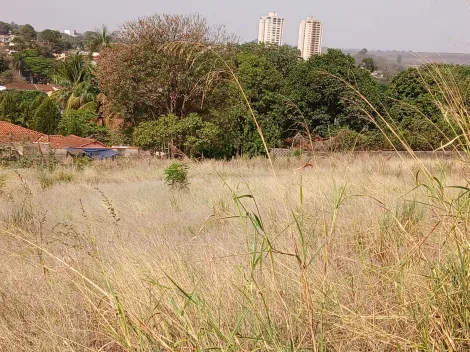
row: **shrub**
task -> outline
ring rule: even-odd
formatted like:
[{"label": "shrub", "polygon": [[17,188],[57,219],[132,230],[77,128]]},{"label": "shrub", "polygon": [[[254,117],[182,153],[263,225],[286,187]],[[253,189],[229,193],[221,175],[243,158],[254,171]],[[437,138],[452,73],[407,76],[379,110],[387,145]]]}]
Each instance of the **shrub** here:
[{"label": "shrub", "polygon": [[186,165],[181,163],[175,162],[169,167],[164,171],[164,183],[172,188],[184,189],[189,185],[188,178],[188,173],[189,167]]},{"label": "shrub", "polygon": [[67,110],[64,114],[61,120],[58,125],[58,130],[60,134],[65,135],[69,135],[73,134],[82,137],[94,137],[98,136],[107,135],[108,133],[106,128],[98,125],[93,122],[97,117],[97,113],[87,110]]},{"label": "shrub", "polygon": [[35,130],[39,132],[52,135],[57,133],[58,125],[61,118],[60,112],[58,107],[56,103],[49,98],[46,98],[41,104],[36,111],[31,127]]},{"label": "shrub", "polygon": [[344,128],[337,131],[331,139],[330,141],[329,148],[333,151],[347,151],[358,150],[362,151],[373,150],[388,150],[392,147],[385,137],[378,131],[368,131],[361,133],[356,132],[347,128]]},{"label": "shrub", "polygon": [[0,120],[8,121],[12,123],[16,123],[20,116],[19,105],[15,103],[11,95],[7,94],[2,100],[0,95]]}]

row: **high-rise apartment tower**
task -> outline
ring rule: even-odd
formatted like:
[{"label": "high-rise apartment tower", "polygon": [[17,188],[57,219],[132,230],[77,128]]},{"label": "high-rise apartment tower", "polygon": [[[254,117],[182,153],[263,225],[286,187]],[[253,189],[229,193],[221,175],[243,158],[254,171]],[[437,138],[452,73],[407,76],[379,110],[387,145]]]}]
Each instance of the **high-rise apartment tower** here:
[{"label": "high-rise apartment tower", "polygon": [[269,12],[269,16],[262,16],[260,19],[259,24],[258,43],[270,43],[279,45],[279,46],[283,44],[283,36],[284,18],[278,16],[277,12]]},{"label": "high-rise apartment tower", "polygon": [[298,48],[301,52],[302,57],[307,60],[312,56],[316,55],[321,54],[322,42],[323,30],[323,26],[321,21],[317,20],[313,17],[307,17],[307,19],[301,21],[299,28]]}]

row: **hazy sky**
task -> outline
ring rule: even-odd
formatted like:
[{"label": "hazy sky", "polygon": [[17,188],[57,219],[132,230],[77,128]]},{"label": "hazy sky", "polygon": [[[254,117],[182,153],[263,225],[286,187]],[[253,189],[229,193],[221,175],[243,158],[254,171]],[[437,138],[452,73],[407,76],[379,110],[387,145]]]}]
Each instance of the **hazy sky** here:
[{"label": "hazy sky", "polygon": [[198,12],[205,16],[211,24],[226,24],[228,30],[240,36],[242,40],[249,41],[257,38],[258,22],[260,16],[265,15],[270,11],[276,11],[285,18],[285,36],[284,41],[288,44],[296,44],[299,23],[301,19],[310,15],[318,18],[324,22],[324,46],[346,48],[393,49],[439,52],[470,52],[470,10],[465,0],[201,0],[197,1],[183,0],[78,0],[74,1],[60,0],[0,0],[1,7],[0,20],[22,24],[30,22],[38,31],[46,28],[57,29],[74,29],[81,32],[106,24],[116,30],[120,24],[138,17],[159,13],[187,13]]}]

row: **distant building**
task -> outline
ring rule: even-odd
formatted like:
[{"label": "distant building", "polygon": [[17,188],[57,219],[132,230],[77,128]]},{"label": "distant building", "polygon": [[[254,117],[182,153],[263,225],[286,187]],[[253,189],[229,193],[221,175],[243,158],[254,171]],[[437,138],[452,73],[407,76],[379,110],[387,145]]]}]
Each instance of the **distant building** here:
[{"label": "distant building", "polygon": [[281,46],[283,43],[283,38],[284,18],[278,16],[277,12],[269,12],[269,16],[262,16],[260,19],[259,24],[258,43],[268,43],[275,44]]},{"label": "distant building", "polygon": [[14,83],[10,84],[6,84],[5,86],[0,86],[0,91],[3,90],[17,90],[36,91],[40,91],[45,93],[49,96],[53,95],[52,94],[60,89],[60,87],[56,85],[42,84],[20,83]]},{"label": "distant building", "polygon": [[74,30],[66,29],[65,31],[64,29],[64,34],[74,37],[75,37],[79,34]]},{"label": "distant building", "polygon": [[301,51],[301,56],[306,60],[315,55],[321,54],[322,42],[323,31],[323,27],[322,22],[310,16],[306,20],[302,20],[299,27],[298,49]]},{"label": "distant building", "polygon": [[13,35],[0,35],[0,47],[10,46],[14,46],[14,43],[12,43],[13,39],[17,36]]}]

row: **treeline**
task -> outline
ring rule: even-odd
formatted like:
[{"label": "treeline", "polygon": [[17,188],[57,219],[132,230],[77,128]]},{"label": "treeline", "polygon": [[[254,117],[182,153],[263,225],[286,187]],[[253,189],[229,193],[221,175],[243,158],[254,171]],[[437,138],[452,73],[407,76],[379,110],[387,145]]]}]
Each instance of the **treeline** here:
[{"label": "treeline", "polygon": [[[20,25],[13,23],[8,23],[0,21],[0,35],[11,36],[12,39],[5,43],[4,48],[0,47],[0,85],[14,82],[20,80],[25,80],[31,83],[52,83],[50,78],[56,66],[57,55],[70,51],[81,52],[85,51],[91,53],[99,51],[102,46],[106,46],[115,41],[115,36],[104,26],[100,29],[73,36],[55,30],[47,29],[38,32],[31,24]],[[14,76],[18,73],[19,77]]]},{"label": "treeline", "polygon": [[[250,43],[234,44],[234,38],[221,27],[210,27],[201,16],[157,15],[126,23],[119,31],[120,43],[100,46],[100,56],[94,66],[87,57],[70,57],[49,76],[64,88],[50,99],[62,110],[55,131],[66,116],[69,126],[90,125],[91,130],[78,131],[74,134],[94,133],[93,127],[99,124],[108,126],[107,138],[153,150],[164,150],[170,142],[191,157],[229,157],[237,155],[253,156],[266,152],[259,132],[261,128],[267,147],[282,147],[300,133],[314,140],[329,139],[328,149],[404,149],[403,142],[416,150],[434,150],[454,139],[458,127],[451,118],[457,100],[462,110],[469,106],[470,68],[466,66],[428,65],[403,71],[386,83],[373,77],[374,63],[369,60],[359,66],[354,58],[337,50],[303,61],[297,49],[287,46],[282,47]],[[22,118],[17,122],[38,126],[33,119]],[[5,101],[5,97],[0,106],[0,119]],[[83,111],[94,114],[83,118]]]}]

